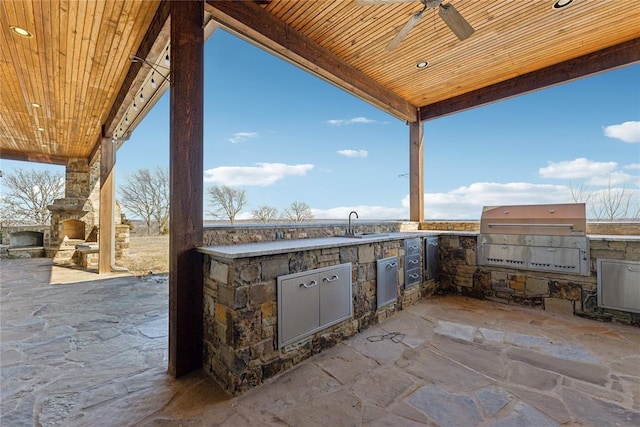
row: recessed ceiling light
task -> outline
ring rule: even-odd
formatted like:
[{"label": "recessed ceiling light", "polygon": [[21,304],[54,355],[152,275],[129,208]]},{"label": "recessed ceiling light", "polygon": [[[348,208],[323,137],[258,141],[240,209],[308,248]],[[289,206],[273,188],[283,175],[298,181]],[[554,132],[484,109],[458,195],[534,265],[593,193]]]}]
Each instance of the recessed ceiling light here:
[{"label": "recessed ceiling light", "polygon": [[45,129],[41,127],[38,127],[37,130],[41,132],[43,132]]},{"label": "recessed ceiling light", "polygon": [[10,26],[10,30],[17,34],[18,35],[24,37],[29,38],[33,37],[33,34],[27,30],[23,28],[16,26]]},{"label": "recessed ceiling light", "polygon": [[425,68],[429,65],[428,61],[420,61],[416,63],[416,68],[421,69]]},{"label": "recessed ceiling light", "polygon": [[573,1],[574,0],[556,0],[553,5],[553,9],[560,9],[570,5]]},{"label": "recessed ceiling light", "polygon": [[31,103],[31,106],[35,108],[41,108],[41,105],[37,103]]}]

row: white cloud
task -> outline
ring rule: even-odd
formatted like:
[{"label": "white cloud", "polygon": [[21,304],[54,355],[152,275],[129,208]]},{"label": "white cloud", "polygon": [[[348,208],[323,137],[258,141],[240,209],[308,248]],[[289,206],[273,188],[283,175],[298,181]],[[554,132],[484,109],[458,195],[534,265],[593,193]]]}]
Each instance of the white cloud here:
[{"label": "white cloud", "polygon": [[368,151],[366,150],[360,150],[344,149],[346,150],[341,150],[337,151],[337,153],[347,157],[361,157],[363,158],[368,156]]},{"label": "white cloud", "polygon": [[337,207],[329,209],[311,209],[315,219],[344,219],[346,221],[350,212],[355,210],[358,214],[359,218],[354,220],[356,221],[360,220],[364,221],[369,220],[375,220],[384,219],[388,220],[403,219],[408,219],[409,213],[408,208],[403,206],[399,207],[373,206],[362,205],[357,206],[345,207]]},{"label": "white cloud", "polygon": [[633,164],[626,165],[622,168],[627,169],[640,169],[640,163],[631,163]]},{"label": "white cloud", "polygon": [[[633,181],[634,177],[630,175],[623,172],[618,171],[612,173],[608,175],[601,175],[590,178],[587,182],[588,185],[603,186],[614,186],[624,184]],[[634,178],[637,179],[637,177]]]},{"label": "white cloud", "polygon": [[306,173],[314,168],[314,164],[309,164],[289,165],[281,163],[257,163],[256,166],[222,166],[204,171],[204,182],[220,185],[237,186],[268,186],[288,176],[304,176]]},{"label": "white cloud", "polygon": [[[536,184],[522,182],[502,183],[478,182],[470,185],[461,187],[445,193],[425,193],[424,205],[425,219],[429,220],[442,219],[460,220],[471,219],[479,219],[484,206],[530,204],[571,203],[572,199],[569,187],[562,185]],[[347,218],[350,211],[354,210],[358,212],[360,220],[395,219],[409,219],[409,194],[400,201],[400,206],[369,206],[365,205],[348,207],[339,207],[323,210],[311,209],[317,219],[334,219]]]},{"label": "white cloud", "polygon": [[357,118],[347,119],[336,119],[328,120],[327,123],[331,125],[337,126],[355,124],[364,124],[373,123],[376,121],[375,120],[364,118],[366,117],[355,117]]},{"label": "white cloud", "polygon": [[[503,183],[487,182],[477,182],[469,185],[460,187],[444,193],[424,193],[424,210],[425,220],[476,220],[480,218],[484,206],[516,205],[573,203],[570,186],[565,185],[537,184],[522,182]],[[338,207],[327,209],[311,209],[316,219],[347,219],[350,211],[355,210],[359,215],[358,221],[373,220],[396,220],[409,219],[409,194],[400,201],[400,206],[374,206],[364,205],[345,207]],[[595,181],[588,183],[592,185],[610,186],[613,191],[622,191],[624,187],[619,184],[633,183],[640,186],[640,178],[620,173],[613,173],[610,181]],[[637,194],[640,190],[635,190],[627,186],[625,191]],[[593,189],[595,193],[601,190]]]},{"label": "white cloud", "polygon": [[[426,193],[424,207],[426,219],[479,219],[483,206],[531,204],[566,203],[572,202],[569,187],[561,185],[535,184],[522,182],[502,183],[478,182],[467,186],[463,186],[446,193]],[[407,194],[404,203],[409,204],[409,198]]]},{"label": "white cloud", "polygon": [[542,177],[549,178],[571,179],[582,178],[590,178],[596,176],[608,175],[612,173],[617,169],[617,162],[598,162],[589,160],[585,158],[578,158],[574,160],[556,162],[548,162],[548,166],[539,169],[539,173]]},{"label": "white cloud", "polygon": [[630,143],[640,143],[640,121],[628,121],[621,124],[615,125],[611,125],[604,128],[604,133],[607,137],[619,139],[625,142]]},{"label": "white cloud", "polygon": [[259,134],[255,132],[236,132],[233,136],[228,139],[231,143],[238,143],[246,141],[247,139],[256,138]]}]

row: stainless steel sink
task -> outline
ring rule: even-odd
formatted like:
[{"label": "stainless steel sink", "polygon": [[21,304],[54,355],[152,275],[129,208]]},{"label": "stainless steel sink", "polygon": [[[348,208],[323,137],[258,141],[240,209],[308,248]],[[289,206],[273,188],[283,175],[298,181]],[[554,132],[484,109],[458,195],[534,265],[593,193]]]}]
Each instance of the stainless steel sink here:
[{"label": "stainless steel sink", "polygon": [[337,237],[358,238],[369,238],[384,237],[390,235],[387,233],[356,233],[352,234],[345,234]]}]

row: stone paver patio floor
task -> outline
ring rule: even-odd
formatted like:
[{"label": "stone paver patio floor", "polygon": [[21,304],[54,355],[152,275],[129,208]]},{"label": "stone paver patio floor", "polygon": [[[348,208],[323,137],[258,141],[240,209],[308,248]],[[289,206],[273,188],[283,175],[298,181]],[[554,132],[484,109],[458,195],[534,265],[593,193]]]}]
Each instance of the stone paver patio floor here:
[{"label": "stone paver patio floor", "polygon": [[433,297],[398,313],[386,321],[306,361],[237,398],[228,398],[205,373],[198,372],[175,381],[166,374],[167,356],[168,285],[166,276],[133,277],[127,274],[98,275],[51,265],[48,259],[4,260],[0,260],[0,350],[1,388],[0,425],[5,426],[287,426],[636,426],[640,425],[640,328],[549,314],[543,311],[459,297]]}]

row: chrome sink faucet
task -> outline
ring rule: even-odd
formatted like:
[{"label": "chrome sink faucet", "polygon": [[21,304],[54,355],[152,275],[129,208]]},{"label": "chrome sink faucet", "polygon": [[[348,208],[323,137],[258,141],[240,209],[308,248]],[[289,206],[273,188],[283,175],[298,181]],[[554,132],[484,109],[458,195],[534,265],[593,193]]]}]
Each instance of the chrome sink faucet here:
[{"label": "chrome sink faucet", "polygon": [[351,218],[352,214],[355,214],[355,217],[358,218],[360,218],[359,217],[356,211],[352,211],[349,213],[348,222],[348,226],[346,234],[349,235],[353,235],[354,233],[352,229],[351,222]]}]

